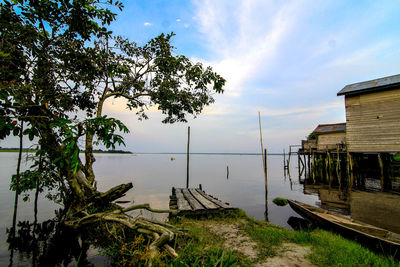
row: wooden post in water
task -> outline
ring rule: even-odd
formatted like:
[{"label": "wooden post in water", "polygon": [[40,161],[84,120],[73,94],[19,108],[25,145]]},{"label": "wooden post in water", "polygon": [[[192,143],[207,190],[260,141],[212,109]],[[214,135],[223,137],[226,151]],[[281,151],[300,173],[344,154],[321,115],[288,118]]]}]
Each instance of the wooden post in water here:
[{"label": "wooden post in water", "polygon": [[263,166],[264,171],[265,169],[264,159],[263,155],[264,151],[263,144],[262,136],[262,132],[261,117],[260,112],[258,112],[259,118],[259,123],[260,139],[261,151]]},{"label": "wooden post in water", "polygon": [[350,181],[350,162],[349,157],[349,153],[347,150],[346,159],[346,176],[347,182],[349,185]]},{"label": "wooden post in water", "polygon": [[190,140],[190,125],[188,128],[188,135],[187,150],[187,179],[186,188],[189,188],[189,156]]},{"label": "wooden post in water", "polygon": [[330,152],[328,150],[327,154],[328,158],[328,174],[329,186],[330,188],[332,183],[333,177],[333,160]]},{"label": "wooden post in water", "polygon": [[263,167],[265,179],[265,214],[264,212],[265,220],[268,221],[269,221],[268,214],[268,196],[267,177],[267,150],[263,148],[262,133],[261,116],[259,111],[259,123],[260,137],[261,153],[263,161]]},{"label": "wooden post in water", "polygon": [[337,153],[336,170],[336,174],[339,186],[339,191],[341,191],[341,163],[340,158],[339,147],[337,147]]},{"label": "wooden post in water", "polygon": [[308,177],[309,169],[307,172],[308,164],[306,155],[306,151],[305,150],[303,155],[304,163],[304,170],[305,180],[309,178]]},{"label": "wooden post in water", "polygon": [[329,183],[329,163],[328,158],[327,154],[328,156],[327,152],[324,156],[325,157],[324,161],[325,173],[325,178],[324,182]]},{"label": "wooden post in water", "polygon": [[259,121],[260,135],[261,153],[263,161],[263,167],[265,179],[265,185],[267,191],[267,150],[263,148],[262,131],[261,120],[260,111],[259,114]]},{"label": "wooden post in water", "polygon": [[311,179],[312,172],[313,174],[311,163],[311,151],[312,151],[310,147],[308,157],[308,163],[309,175]]},{"label": "wooden post in water", "polygon": [[312,174],[313,184],[316,184],[316,157],[315,159],[316,155],[314,151],[312,154],[312,161],[311,168]]},{"label": "wooden post in water", "polygon": [[359,167],[360,155],[358,154],[356,154],[354,158],[354,171],[355,181],[354,185],[357,186],[361,185],[360,184],[361,176],[360,168]]},{"label": "wooden post in water", "polygon": [[284,157],[283,161],[284,165],[284,169],[286,169],[286,156],[285,149],[283,149],[283,153]]},{"label": "wooden post in water", "polygon": [[299,182],[300,180],[301,172],[300,165],[300,161],[301,159],[299,153],[297,154],[298,158],[298,168]]},{"label": "wooden post in water", "polygon": [[353,156],[352,154],[348,152],[349,171],[350,176],[349,183],[349,191],[351,191],[353,186],[354,180],[354,165]]},{"label": "wooden post in water", "polygon": [[321,165],[320,172],[320,180],[324,182],[325,184],[326,180],[326,164],[325,164],[326,162],[324,154],[320,153],[322,154],[319,154],[320,161]]},{"label": "wooden post in water", "polygon": [[382,156],[382,153],[378,153],[378,158],[380,169],[380,178],[381,192],[385,191],[384,190],[385,186],[384,179],[385,181],[384,172],[384,164]]},{"label": "wooden post in water", "polygon": [[267,183],[268,179],[267,178],[267,149],[264,149],[264,166],[265,182],[265,188],[266,192],[268,192],[268,188]]},{"label": "wooden post in water", "polygon": [[269,221],[268,206],[268,187],[267,170],[267,149],[264,149],[264,166],[265,184],[265,214],[264,212],[265,221]]}]

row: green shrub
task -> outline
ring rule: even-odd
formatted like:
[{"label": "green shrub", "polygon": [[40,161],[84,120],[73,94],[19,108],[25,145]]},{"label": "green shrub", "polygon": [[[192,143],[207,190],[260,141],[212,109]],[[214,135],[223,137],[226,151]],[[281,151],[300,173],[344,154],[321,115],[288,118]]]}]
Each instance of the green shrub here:
[{"label": "green shrub", "polygon": [[276,197],[278,198],[273,199],[273,203],[277,205],[278,206],[286,206],[288,203],[287,199]]}]

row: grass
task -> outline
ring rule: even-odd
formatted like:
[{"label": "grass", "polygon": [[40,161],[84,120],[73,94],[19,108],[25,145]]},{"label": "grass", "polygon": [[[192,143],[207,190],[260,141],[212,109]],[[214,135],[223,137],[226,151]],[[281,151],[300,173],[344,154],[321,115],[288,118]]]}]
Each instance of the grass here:
[{"label": "grass", "polygon": [[[171,222],[177,225],[187,233],[185,236],[179,236],[174,244],[169,244],[178,252],[179,257],[175,259],[170,257],[165,250],[151,262],[153,266],[211,266],[215,267],[232,266],[250,266],[250,261],[245,257],[239,253],[227,249],[223,247],[224,239],[209,231],[206,226],[197,220],[184,218],[179,218]],[[140,235],[136,235],[130,230],[115,228],[111,224],[107,226],[99,225],[97,230],[92,236],[92,240],[96,238],[95,246],[102,250],[104,255],[108,255],[113,261],[113,265],[118,266],[147,266],[150,253],[148,247],[148,240],[146,240]],[[225,215],[226,220],[233,221],[239,216],[243,216],[243,212],[227,212]],[[215,221],[205,218],[201,222],[215,222]]]},{"label": "grass", "polygon": [[247,223],[244,229],[247,234],[255,241],[258,243],[260,251],[260,256],[262,260],[268,257],[276,256],[277,250],[282,243],[286,240],[287,232],[286,230],[277,226],[263,222],[248,219]]},{"label": "grass", "polygon": [[[310,262],[318,266],[400,266],[393,258],[375,254],[357,243],[343,238],[338,235],[323,230],[305,231],[292,231],[266,222],[253,220],[245,215],[244,211],[228,211],[217,218],[192,219],[183,217],[175,219],[171,223],[186,231],[187,235],[179,237],[175,244],[171,244],[180,256],[176,259],[170,258],[165,251],[153,261],[153,266],[252,266],[257,262],[261,262],[280,253],[283,243],[293,243],[303,246],[309,246],[311,253],[307,257]],[[140,237],[136,237],[129,241],[125,232],[123,239],[119,233],[116,237],[117,243],[108,242],[108,254],[114,258],[114,264],[118,266],[124,266],[132,264],[139,266],[145,266],[148,254],[146,243]],[[246,234],[257,244],[258,258],[253,260],[238,252],[225,248],[224,244],[225,239],[211,231],[209,226],[234,224],[240,229],[241,233]]]},{"label": "grass", "polygon": [[227,211],[217,218],[219,219],[204,218],[199,220],[187,218],[180,218],[176,219],[172,222],[179,227],[184,229],[188,232],[188,237],[182,238],[179,239],[175,248],[180,256],[176,259],[174,259],[164,266],[246,266],[251,266],[249,260],[243,255],[237,252],[225,249],[223,245],[224,241],[222,237],[217,235],[208,229],[207,225],[223,222],[235,222],[240,218],[244,218],[245,214],[242,210],[237,211]]},{"label": "grass", "polygon": [[262,254],[269,257],[276,255],[278,249],[282,243],[287,242],[295,243],[300,245],[311,246],[311,253],[308,258],[314,264],[318,266],[400,266],[400,263],[395,261],[392,257],[388,257],[376,254],[365,248],[356,242],[351,241],[333,233],[319,229],[312,231],[292,231],[270,224],[264,222],[260,222],[249,219],[245,230],[260,246]]},{"label": "grass", "polygon": [[311,243],[314,249],[310,257],[312,262],[320,266],[392,266],[400,266],[400,264],[395,262],[393,258],[377,255],[355,242],[350,241],[332,233],[320,230],[317,230],[308,234],[311,236]]}]

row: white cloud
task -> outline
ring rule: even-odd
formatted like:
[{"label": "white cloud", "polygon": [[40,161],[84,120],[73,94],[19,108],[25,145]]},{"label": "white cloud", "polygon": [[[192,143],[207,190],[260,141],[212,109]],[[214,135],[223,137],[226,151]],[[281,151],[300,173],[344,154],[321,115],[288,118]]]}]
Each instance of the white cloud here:
[{"label": "white cloud", "polygon": [[[331,1],[317,1],[312,3],[304,1],[224,0],[193,0],[195,8],[190,33],[202,48],[197,50],[195,45],[188,50],[200,51],[188,55],[194,61],[200,61],[205,65],[210,65],[227,80],[224,95],[218,95],[214,104],[204,109],[203,113],[195,120],[189,119],[189,124],[161,125],[163,115],[153,106],[150,111],[151,120],[143,122],[137,122],[133,113],[123,108],[124,104],[117,101],[106,103],[105,111],[121,116],[134,132],[126,138],[136,151],[185,151],[186,126],[193,126],[193,151],[259,151],[258,110],[262,115],[265,146],[275,152],[281,152],[283,147],[297,143],[320,123],[333,123],[345,121],[345,111],[343,97],[337,97],[336,93],[347,84],[391,75],[398,73],[400,49],[396,44],[400,43],[399,30],[394,26],[398,20],[397,16],[399,8],[394,4],[389,2],[365,5],[354,3]],[[185,30],[175,38],[188,38]],[[184,23],[178,18],[175,22],[182,22],[184,27],[190,27]],[[357,16],[353,16],[356,9]]]},{"label": "white cloud", "polygon": [[145,22],[143,25],[147,27],[152,25],[153,24],[149,22]]},{"label": "white cloud", "polygon": [[279,54],[280,46],[293,29],[302,14],[300,2],[294,2],[281,6],[275,6],[264,1],[240,1],[233,4],[229,4],[230,1],[206,1],[196,2],[198,9],[195,17],[198,23],[199,28],[207,42],[210,48],[216,55],[216,59],[211,62],[217,72],[227,79],[226,92],[227,95],[238,97],[245,89],[245,82],[251,80],[256,72],[262,67],[266,71],[273,66],[276,55]]},{"label": "white cloud", "polygon": [[308,106],[289,108],[274,109],[262,107],[257,108],[263,116],[273,117],[274,116],[282,116],[295,115],[312,113],[321,115],[321,114],[325,113],[330,109],[344,109],[344,105],[343,100],[336,100],[336,101],[329,103],[319,104],[321,105]]},{"label": "white cloud", "polygon": [[384,41],[379,41],[375,43],[366,45],[365,47],[358,49],[354,51],[350,51],[347,53],[345,53],[330,62],[326,67],[331,68],[339,69],[347,66],[354,67],[354,65],[358,65],[362,64],[362,65],[370,63],[374,63],[378,57],[384,53],[384,51],[390,50],[391,46],[392,47],[396,45],[386,40],[382,40]]}]

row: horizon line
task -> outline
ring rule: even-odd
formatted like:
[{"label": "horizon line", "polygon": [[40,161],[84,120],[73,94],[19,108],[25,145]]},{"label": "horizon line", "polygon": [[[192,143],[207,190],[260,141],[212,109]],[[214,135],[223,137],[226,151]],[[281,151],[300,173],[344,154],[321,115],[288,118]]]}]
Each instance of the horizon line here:
[{"label": "horizon line", "polygon": [[[262,155],[262,153],[258,152],[189,152],[189,154],[210,154],[229,155]],[[187,152],[133,152],[131,153],[138,154],[187,154]],[[273,153],[275,152],[268,153],[267,151],[267,155],[283,155],[283,153]],[[293,154],[297,152],[292,152],[292,154]]]}]

